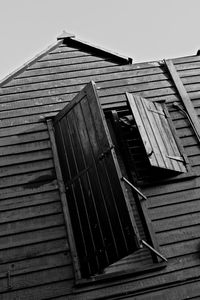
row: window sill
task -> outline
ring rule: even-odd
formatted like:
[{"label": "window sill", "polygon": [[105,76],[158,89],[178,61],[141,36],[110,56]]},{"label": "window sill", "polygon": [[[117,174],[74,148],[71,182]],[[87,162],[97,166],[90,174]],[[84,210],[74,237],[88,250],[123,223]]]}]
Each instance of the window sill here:
[{"label": "window sill", "polygon": [[144,267],[144,266],[140,268],[127,270],[115,272],[107,274],[100,274],[87,279],[77,279],[75,282],[75,288],[79,288],[83,287],[87,285],[93,285],[91,284],[101,283],[105,281],[107,282],[110,281],[117,280],[128,277],[133,276],[137,276],[145,274],[151,272],[158,271],[161,269],[162,269],[167,266],[167,262],[161,262],[159,263],[151,264]]}]

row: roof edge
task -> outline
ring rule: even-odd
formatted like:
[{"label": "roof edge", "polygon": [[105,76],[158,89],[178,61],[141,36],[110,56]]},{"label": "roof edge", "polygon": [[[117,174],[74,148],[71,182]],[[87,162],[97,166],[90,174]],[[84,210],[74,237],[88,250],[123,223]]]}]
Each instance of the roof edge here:
[{"label": "roof edge", "polygon": [[37,54],[32,58],[12,72],[4,77],[4,78],[0,80],[0,87],[7,83],[11,80],[16,76],[22,72],[28,67],[35,63],[36,61],[37,60],[41,58],[45,55],[50,51],[52,50],[61,44],[62,44],[62,40],[59,40],[49,46],[38,54]]},{"label": "roof edge", "polygon": [[64,30],[57,38],[57,40],[59,40],[69,38],[75,38],[75,35],[71,33],[69,33]]},{"label": "roof edge", "polygon": [[108,50],[104,48],[97,46],[94,45],[88,42],[83,41],[75,37],[75,35],[67,32],[66,31],[62,31],[64,32],[56,39],[60,40],[64,40],[73,42],[80,46],[83,46],[92,49],[92,50],[100,52],[100,53],[108,55],[115,59],[117,59],[117,61],[120,61],[124,63],[131,64],[133,63],[133,59],[131,57],[127,57],[119,54],[113,51]]}]

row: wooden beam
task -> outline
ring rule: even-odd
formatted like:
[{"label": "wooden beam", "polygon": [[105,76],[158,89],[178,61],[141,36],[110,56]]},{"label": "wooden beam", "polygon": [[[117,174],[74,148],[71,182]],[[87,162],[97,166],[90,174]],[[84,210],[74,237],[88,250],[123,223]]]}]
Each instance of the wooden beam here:
[{"label": "wooden beam", "polygon": [[191,120],[193,124],[194,130],[199,140],[200,132],[200,124],[199,119],[188,94],[178,74],[172,61],[173,60],[165,60],[165,64],[170,74],[174,84],[176,88],[183,103],[188,115]]},{"label": "wooden beam", "polygon": [[131,64],[133,63],[133,59],[131,57],[127,57],[119,54],[113,51],[110,51],[101,47],[97,46],[94,45],[88,42],[86,42],[74,37],[70,37],[69,39],[68,37],[66,44],[70,46],[80,47],[81,49],[91,51],[98,54],[102,55],[107,56],[115,60],[120,63]]},{"label": "wooden beam", "polygon": [[78,281],[81,277],[79,264],[78,257],[75,245],[75,242],[72,230],[71,220],[69,211],[67,203],[67,199],[64,182],[63,181],[61,169],[59,160],[58,155],[55,138],[54,134],[53,121],[50,119],[47,120],[47,125],[52,148],[54,162],[58,185],[59,190],[60,194],[60,197],[63,209],[63,213],[65,221],[67,231],[68,235],[68,239],[70,246],[71,254],[74,268],[75,278]]}]

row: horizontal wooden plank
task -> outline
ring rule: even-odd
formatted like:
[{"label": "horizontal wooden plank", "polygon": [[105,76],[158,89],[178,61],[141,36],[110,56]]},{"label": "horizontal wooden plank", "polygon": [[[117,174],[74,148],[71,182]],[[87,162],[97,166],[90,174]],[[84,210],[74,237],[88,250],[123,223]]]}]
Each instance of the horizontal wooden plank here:
[{"label": "horizontal wooden plank", "polygon": [[33,218],[40,216],[46,215],[57,214],[62,212],[61,204],[58,200],[57,202],[47,203],[42,204],[35,206],[33,206],[18,208],[6,211],[0,212],[0,216],[1,216],[0,220],[0,224],[5,223],[14,222],[12,221],[22,220],[22,221],[26,219]]},{"label": "horizontal wooden plank", "polygon": [[155,196],[148,199],[148,204],[150,209],[153,209],[157,207],[161,207],[163,206],[187,202],[192,201],[196,199],[198,199],[200,192],[200,187],[194,188],[196,187],[192,188],[192,193],[190,188],[188,189],[178,190],[171,193],[170,192],[162,195],[155,195]]},{"label": "horizontal wooden plank", "polygon": [[[182,215],[200,211],[200,205],[199,196],[198,198],[192,201],[175,204],[161,207],[155,208],[151,210],[151,219],[154,220],[168,218],[174,216]],[[193,195],[190,196],[193,197]],[[192,190],[191,193],[192,195]]]},{"label": "horizontal wooden plank", "polygon": [[176,65],[181,64],[195,62],[200,62],[200,57],[197,55],[191,55],[193,56],[181,57],[180,57],[173,59],[173,63]]},{"label": "horizontal wooden plank", "polygon": [[200,214],[199,212],[195,212],[187,215],[188,216],[184,215],[176,216],[171,218],[154,221],[153,224],[156,232],[164,232],[170,230],[174,230],[183,227],[191,226],[200,224]]},{"label": "horizontal wooden plank", "polygon": [[[43,159],[43,160],[31,162],[23,163],[22,162],[18,163],[16,159],[15,162],[15,164],[12,164],[8,166],[0,167],[0,178],[7,176],[10,176],[18,174],[23,174],[32,172],[41,170],[40,171],[48,169],[52,169],[54,168],[54,164],[52,159]],[[17,157],[16,158],[17,160]]]},{"label": "horizontal wooden plank", "polygon": [[6,249],[2,249],[1,252],[1,258],[0,260],[1,264],[16,262],[22,260],[28,259],[45,256],[45,255],[49,255],[60,252],[66,252],[66,250],[68,254],[68,245],[66,239],[66,238],[67,237],[54,239],[54,236],[51,240],[50,236],[49,239],[41,242],[35,243],[30,243],[29,245],[25,245],[13,248]]},{"label": "horizontal wooden plank", "polygon": [[98,91],[99,97],[103,97],[117,95],[121,95],[125,93],[125,92],[136,93],[145,98],[157,97],[161,97],[162,95],[162,99],[165,99],[165,96],[171,95],[175,94],[175,90],[169,86],[171,85],[166,81],[164,83],[162,82],[156,83],[152,85],[151,84],[132,86],[126,86],[118,88],[104,89],[102,89]]},{"label": "horizontal wooden plank", "polygon": [[[67,279],[71,279],[73,275],[72,274],[72,268],[68,266],[64,266],[62,267],[52,268],[47,270],[43,270],[24,275],[12,276],[12,290],[24,289],[25,288],[39,285],[52,282],[65,280]],[[8,291],[8,280],[9,279],[5,278],[4,279],[0,279],[0,293]]]},{"label": "horizontal wooden plank", "polygon": [[[183,241],[178,243],[175,243],[163,246],[161,248],[162,253],[168,258],[176,257],[188,254],[194,253],[199,251],[199,238],[195,239],[191,239],[187,241]],[[186,277],[187,279],[187,276]]]},{"label": "horizontal wooden plank", "polygon": [[93,69],[83,70],[67,72],[59,72],[37,76],[31,76],[19,78],[15,78],[2,87],[3,89],[9,87],[20,85],[34,84],[39,83],[53,81],[66,80],[70,80],[74,78],[80,79],[85,77],[89,78],[93,77],[93,80],[101,80],[101,76],[106,80],[110,80],[110,77],[115,78],[119,76],[122,78],[129,77],[144,76],[156,74],[160,74],[164,73],[163,67],[153,67],[145,69],[138,68],[134,68],[134,65],[123,65],[121,66],[117,65],[112,66]]},{"label": "horizontal wooden plank", "polygon": [[[51,148],[50,141],[48,140],[37,141],[28,143],[28,142],[26,143],[14,145],[10,145],[2,146],[1,141],[1,137],[0,140],[0,156],[2,156],[14,154],[18,154],[30,152],[35,152],[41,150],[49,149]],[[42,135],[40,134],[38,134],[38,137]],[[26,142],[26,138],[25,136],[25,140]]]},{"label": "horizontal wooden plank", "polygon": [[36,187],[41,185],[45,185],[48,182],[50,182],[54,180],[55,178],[55,172],[53,169],[49,169],[51,170],[38,171],[30,173],[23,174],[10,176],[8,177],[2,178],[0,182],[0,188],[11,187],[13,186],[24,185],[23,188],[25,189],[35,185]]},{"label": "horizontal wooden plank", "polygon": [[70,265],[71,263],[71,259],[70,254],[66,255],[64,251],[56,253],[54,253],[40,257],[33,258],[29,258],[24,260],[16,261],[14,264],[10,265],[9,263],[3,264],[1,264],[1,269],[0,276],[1,278],[5,277],[5,276],[9,269],[11,273],[11,276],[15,276],[21,274],[25,274],[41,270],[49,269],[55,267]]},{"label": "horizontal wooden plank", "polygon": [[18,299],[23,300],[32,299],[30,300],[36,299],[40,299],[41,295],[47,299],[49,299],[53,297],[58,297],[61,295],[66,295],[65,300],[67,296],[70,292],[73,285],[73,280],[67,280],[63,280],[60,282],[51,282],[47,284],[28,288],[24,289],[11,291],[3,293],[1,293],[1,299],[3,300]]},{"label": "horizontal wooden plank", "polygon": [[1,200],[8,199],[16,197],[17,198],[22,196],[29,195],[46,192],[50,191],[54,191],[58,189],[57,180],[54,179],[54,180],[45,183],[41,185],[37,185],[33,182],[26,185],[20,185],[3,188],[1,188],[0,197]]},{"label": "horizontal wooden plank", "polygon": [[[13,132],[14,134],[10,136],[6,134],[7,132],[12,133],[12,129],[16,128],[17,126],[16,127],[6,128],[1,129],[2,136],[4,130],[4,136],[2,137],[0,137],[0,143],[2,147],[5,146],[9,147],[9,145],[13,145],[9,148],[14,147],[14,145],[17,145],[16,148],[19,147],[26,147],[26,143],[32,143],[30,142],[36,143],[40,141],[45,141],[42,143],[46,143],[47,141],[45,140],[49,140],[49,135],[47,130],[45,131],[41,131],[30,133],[26,133],[22,132],[22,133],[15,134],[16,131]],[[22,124],[22,128],[24,128],[28,125],[23,126]],[[35,126],[31,124],[30,127],[34,127]],[[38,124],[40,125],[41,124],[42,126],[42,123]],[[36,127],[37,128],[40,126]]]},{"label": "horizontal wooden plank", "polygon": [[[0,138],[5,137],[16,136],[12,138],[16,140],[18,140],[23,143],[22,138],[23,134],[24,136],[24,142],[34,141],[35,140],[48,139],[47,128],[47,127],[46,123],[42,122],[43,123],[33,124],[35,125],[29,124],[22,125],[16,126],[14,126],[10,128],[4,129],[6,128],[0,128]],[[28,134],[32,134],[30,133],[36,133],[37,139],[30,139],[28,135]],[[44,138],[43,134],[45,133],[41,131],[46,131],[46,135]],[[42,135],[42,138],[39,138],[40,135]],[[1,145],[5,145],[3,144],[1,143]]]},{"label": "horizontal wooden plank", "polygon": [[49,68],[39,69],[32,70],[26,69],[26,71],[18,75],[17,78],[22,78],[32,76],[37,76],[50,74],[54,74],[58,72],[67,72],[84,70],[91,69],[102,68],[111,66],[115,66],[116,64],[110,61],[105,61],[101,60],[103,61],[94,62],[72,65],[53,67]]},{"label": "horizontal wooden plank", "polygon": [[[67,78],[65,79],[56,80],[32,84],[31,83],[13,87],[11,86],[7,87],[3,87],[1,91],[3,95],[9,94],[30,92],[48,89],[63,87],[68,87],[78,85],[85,85],[92,80],[103,87],[120,86],[126,84],[138,84],[157,81],[168,80],[168,78],[165,74],[161,73],[157,74],[149,74],[151,75],[146,74],[142,76],[134,76],[131,71],[125,71],[127,72],[122,72],[103,75],[98,75],[94,76],[90,75],[90,77],[85,77],[70,79]],[[7,103],[1,105],[1,108],[5,110],[9,108]],[[197,80],[190,80],[187,78],[187,83],[196,82],[200,82]],[[199,76],[194,77],[197,79]]]},{"label": "horizontal wooden plank", "polygon": [[[38,69],[48,68],[60,66],[72,65],[83,64],[93,62],[99,62],[107,60],[106,58],[102,58],[97,56],[89,55],[90,56],[80,57],[67,58],[63,57],[63,58],[58,60],[42,61],[36,61],[34,64],[27,68],[27,70],[31,70]],[[109,59],[108,60],[109,62]]]},{"label": "horizontal wooden plank", "polygon": [[24,207],[35,206],[42,204],[47,203],[55,202],[60,200],[60,196],[58,191],[56,190],[57,191],[52,190],[54,191],[48,191],[41,193],[37,193],[24,196],[11,198],[3,200],[3,198],[0,202],[0,211],[2,212],[7,210],[11,210]]},{"label": "horizontal wooden plank", "polygon": [[186,180],[176,183],[178,182],[173,182],[165,183],[165,185],[159,184],[152,186],[146,186],[142,187],[142,190],[143,192],[148,198],[157,196],[157,197],[168,194],[172,194],[172,193],[180,191],[184,191],[188,190],[193,191],[193,189],[198,188],[200,185],[199,178],[194,178],[191,180]]},{"label": "horizontal wooden plank", "polygon": [[49,210],[47,208],[47,214],[46,216],[44,211],[44,215],[37,217],[26,219],[14,221],[6,223],[0,225],[0,234],[1,238],[3,236],[17,234],[36,230],[41,229],[64,225],[64,221],[62,213],[52,214],[54,215],[47,215],[49,214]]},{"label": "horizontal wooden plank", "polygon": [[199,59],[197,63],[197,61],[193,62],[190,62],[179,64],[176,65],[176,70],[178,71],[191,69],[195,69],[200,67],[200,62]]},{"label": "horizontal wooden plank", "polygon": [[48,228],[46,229],[41,229],[33,231],[31,231],[27,233],[21,233],[4,237],[0,237],[0,243],[1,241],[0,248],[1,249],[15,248],[19,246],[37,243],[46,241],[54,239],[60,239],[65,237],[66,239],[66,231],[65,227],[61,225],[62,226]]},{"label": "horizontal wooden plank", "polygon": [[188,77],[199,76],[200,74],[200,68],[198,69],[197,67],[196,69],[182,70],[181,70],[178,72],[180,77],[180,78],[184,79],[182,78]]},{"label": "horizontal wooden plank", "polygon": [[[160,285],[160,288],[166,287],[168,288],[176,282],[180,283],[186,279],[186,277],[191,280],[199,277],[200,270],[200,266],[195,266],[197,267],[188,268],[185,270],[180,270],[175,273],[171,272],[167,272],[161,276],[161,271],[156,274],[155,276],[147,275],[142,279],[142,285],[141,282],[141,277],[135,277],[135,279],[131,278],[130,280],[124,280],[114,286],[109,284],[105,284],[98,285],[98,288],[91,287],[91,289],[83,289],[81,294],[79,291],[68,296],[68,300],[72,300],[77,299],[75,300],[87,299],[87,300],[108,298],[112,299],[112,297],[123,299],[122,296],[134,296],[136,292],[144,293],[145,290],[149,291],[153,288],[157,289]],[[135,299],[140,299],[137,295]],[[123,284],[123,291],[122,288],[122,282]],[[177,297],[173,299],[178,299]]]},{"label": "horizontal wooden plank", "polygon": [[71,51],[61,51],[51,52],[40,59],[38,60],[39,62],[48,61],[63,59],[63,58],[68,59],[80,57],[92,56],[91,55],[90,53],[79,50],[80,51],[73,51],[73,49],[69,50]]},{"label": "horizontal wooden plank", "polygon": [[15,154],[11,154],[7,156],[0,156],[0,168],[1,166],[5,166],[12,165],[22,163],[41,160],[48,159],[52,158],[52,153],[51,149],[42,149],[38,151],[36,151],[28,152],[20,154],[21,153]]},{"label": "horizontal wooden plank", "polygon": [[190,240],[195,239],[199,239],[200,237],[200,224],[197,225],[181,228],[176,229],[158,234],[156,236],[158,240],[158,244],[163,246],[164,245],[172,244],[176,243]]},{"label": "horizontal wooden plank", "polygon": [[[0,98],[1,103],[14,100],[14,101],[18,100],[49,96],[53,96],[61,94],[65,94],[76,93],[83,89],[88,81],[81,80],[82,83],[75,85],[70,85],[68,86],[66,81],[62,82],[62,81],[56,83],[56,85],[51,86],[51,84],[47,84],[44,88],[40,90],[41,84],[38,89],[29,91],[25,91],[21,93],[16,93],[15,88],[9,88],[8,90],[9,94],[7,94],[2,91]],[[144,77],[142,76],[138,79],[137,77],[133,78],[127,78],[118,80],[104,81],[98,83],[97,86],[100,89],[104,89],[121,88],[121,93],[127,91],[125,88],[130,86],[133,90],[145,90],[160,89],[164,87],[170,87],[171,83],[167,80],[164,75],[158,74],[160,75],[153,75]],[[157,79],[155,82],[155,77]]]}]

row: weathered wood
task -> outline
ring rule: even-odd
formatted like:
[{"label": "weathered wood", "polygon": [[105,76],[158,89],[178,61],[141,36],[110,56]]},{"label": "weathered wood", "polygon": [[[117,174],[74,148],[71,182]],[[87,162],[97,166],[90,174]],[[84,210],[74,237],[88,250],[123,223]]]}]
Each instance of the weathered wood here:
[{"label": "weathered wood", "polygon": [[35,161],[37,161],[52,158],[52,154],[51,150],[47,149],[42,150],[41,148],[41,151],[30,151],[26,153],[11,154],[8,156],[1,156],[0,159],[0,167],[5,166],[11,165],[28,162]]},{"label": "weathered wood", "polygon": [[[29,217],[26,221],[25,219],[18,221],[8,221],[7,223],[3,224],[0,225],[0,236],[3,236],[17,234],[22,232],[26,232],[41,229],[46,228],[63,225],[64,222],[62,214],[55,214],[55,211],[52,211],[53,215],[43,215],[42,217],[38,216],[34,216],[33,220]],[[49,213],[49,212],[50,211],[46,212]]]},{"label": "weathered wood", "polygon": [[199,217],[200,217],[200,213],[198,212],[194,212],[196,213],[191,213],[186,215],[176,216],[168,219],[164,219],[156,221],[153,222],[154,228],[156,232],[168,232],[168,230],[175,230],[175,229],[189,226],[198,225],[200,224]]},{"label": "weathered wood", "polygon": [[44,55],[46,56],[42,58],[37,61],[43,62],[41,61],[49,61],[61,59],[65,58],[69,59],[77,57],[81,57],[90,56],[91,54],[87,52],[79,51],[75,50],[77,51],[72,51],[71,47],[70,49],[69,47],[70,51],[67,51],[68,52],[66,56],[66,50],[65,48],[65,51],[56,52],[52,52],[52,50],[50,54]]},{"label": "weathered wood", "polygon": [[[79,299],[117,298],[158,299],[165,297],[171,300],[177,295],[190,298],[199,296],[199,284],[198,279],[200,274],[199,263],[199,240],[200,210],[199,203],[200,177],[199,147],[192,131],[185,117],[170,105],[174,102],[180,102],[179,96],[169,80],[162,63],[156,62],[120,66],[93,53],[74,47],[60,45],[38,60],[32,69],[23,69],[23,73],[19,72],[2,86],[0,100],[0,161],[1,165],[0,170],[0,244],[1,250],[0,265],[1,269],[0,276],[2,292],[0,296],[3,300],[9,300],[13,298],[28,299]],[[172,119],[190,162],[197,171],[197,178],[159,184],[155,186],[143,187],[142,190],[148,198],[147,213],[156,231],[156,238],[163,254],[169,258],[169,263],[165,269],[144,274],[139,276],[135,275],[111,281],[75,288],[73,282],[72,264],[60,204],[60,196],[52,162],[47,126],[43,117],[47,114],[56,113],[70,101],[90,79],[96,80],[102,107],[107,110],[116,109],[127,109],[125,92],[133,92],[152,101],[166,100]],[[195,113],[199,113],[200,81],[200,57],[195,56],[172,60],[195,108]],[[11,264],[15,265],[13,272],[13,281],[14,287],[11,291],[6,290],[8,282],[7,272]],[[71,132],[76,133],[75,128],[70,125]],[[121,261],[114,269],[120,268]],[[75,152],[80,158],[80,153]],[[73,296],[71,291],[73,286]]]},{"label": "weathered wood", "polygon": [[39,257],[41,257],[47,255],[55,254],[55,253],[69,251],[68,246],[66,242],[66,237],[62,238],[52,237],[52,239],[47,240],[35,243],[36,244],[32,243],[16,247],[7,248],[5,249],[1,249],[1,262],[2,264],[16,262],[21,260],[32,259]]},{"label": "weathered wood", "polygon": [[26,189],[26,187],[36,186],[44,185],[54,180],[55,178],[55,173],[53,169],[46,170],[42,171],[36,171],[31,173],[16,175],[11,176],[7,177],[1,179],[0,184],[0,188],[10,187],[24,184],[23,188]]},{"label": "weathered wood", "polygon": [[92,56],[81,57],[67,58],[60,59],[57,61],[52,60],[50,61],[38,61],[33,65],[27,68],[29,70],[42,69],[44,68],[55,67],[66,65],[73,65],[80,64],[84,63],[84,64],[92,62],[99,62],[106,60],[99,57],[97,57],[92,55]]},{"label": "weathered wood", "polygon": [[45,182],[44,184],[40,185],[36,185],[33,183],[28,184],[30,185],[22,185],[14,186],[3,188],[1,188],[0,199],[5,199],[27,195],[30,195],[42,192],[41,193],[49,191],[54,191],[58,189],[57,182],[55,179],[49,182]]},{"label": "weathered wood", "polygon": [[[126,84],[138,84],[156,81],[169,80],[165,74],[149,74],[151,75],[146,74],[141,77],[134,77],[133,72],[127,71],[126,72],[114,73],[106,75],[91,75],[88,77],[76,78],[72,79],[68,78],[55,81],[55,77],[53,81],[45,81],[40,83],[19,85],[15,87],[4,87],[2,91],[3,95],[10,94],[18,92],[18,93],[22,93],[30,91],[31,92],[45,89],[72,86],[86,84],[91,80],[93,80],[99,85],[104,88],[105,87],[111,87],[114,85],[120,86]],[[193,78],[193,81],[187,79],[186,83],[199,82],[198,78],[196,76],[196,82]],[[5,104],[0,106],[6,110],[8,106]]]},{"label": "weathered wood", "polygon": [[66,192],[61,170],[56,144],[54,132],[53,124],[52,120],[47,120],[47,124],[50,137],[50,139],[52,147],[53,156],[58,183],[63,212],[65,223],[67,227],[68,238],[70,247],[70,251],[72,256],[72,261],[74,269],[75,274],[75,278],[77,279],[81,278],[80,269],[77,252],[75,245],[74,235],[73,235],[71,219],[67,202]]},{"label": "weathered wood", "polygon": [[54,74],[58,72],[64,72],[69,71],[67,72],[85,70],[89,69],[102,68],[116,65],[112,62],[108,61],[103,61],[102,59],[102,61],[79,64],[75,65],[61,66],[56,67],[56,66],[53,68],[47,68],[41,69],[39,68],[32,70],[27,69],[25,73],[21,73],[18,77],[23,78],[23,77],[34,76],[38,76],[48,74]]},{"label": "weathered wood", "polygon": [[1,199],[0,204],[0,212],[19,208],[32,206],[59,201],[59,193],[60,192],[56,191],[51,190],[53,191],[48,191],[41,193],[37,193],[24,196],[11,198],[3,200],[4,199]]},{"label": "weathered wood", "polygon": [[[94,78],[98,78],[99,81],[102,77],[106,80],[110,78],[117,78],[118,76],[122,76],[121,78],[127,77],[144,76],[150,75],[153,74],[161,74],[165,72],[160,68],[157,67],[144,69],[133,69],[126,65],[122,66],[118,66],[114,65],[116,66],[111,66],[107,68],[100,68],[88,70],[72,71],[68,73],[66,72],[58,72],[55,74],[44,75],[36,76],[31,76],[19,78],[16,78],[12,81],[8,83],[4,86],[1,88],[13,87],[18,85],[22,85],[33,84],[52,81],[52,82],[56,80],[64,80],[76,78],[80,80],[84,77],[88,77],[93,76]],[[97,79],[93,79],[94,81]]]},{"label": "weathered wood", "polygon": [[[22,153],[33,152],[41,150],[50,149],[50,142],[47,140],[42,139],[41,141],[32,142],[24,144],[19,144],[19,142],[16,146],[15,144],[11,146],[12,145],[6,146],[0,146],[0,156],[2,156],[14,154],[18,154]],[[0,137],[0,144],[2,140]],[[26,136],[25,139],[27,142]]]},{"label": "weathered wood", "polygon": [[4,177],[5,176],[10,176],[23,173],[27,173],[36,171],[41,170],[51,169],[54,167],[52,159],[43,159],[45,160],[34,162],[30,162],[13,165],[6,166],[4,167],[0,167],[0,178]]},{"label": "weathered wood", "polygon": [[166,206],[155,208],[151,211],[151,216],[152,220],[163,219],[167,218],[181,215],[186,214],[188,214],[200,211],[200,205],[198,199],[195,201],[194,202],[195,198],[193,201],[180,203]]},{"label": "weathered wood", "polygon": [[[61,281],[65,279],[71,279],[72,277],[72,268],[67,266],[62,266],[64,267],[53,268],[36,272],[33,272],[29,274],[14,276],[12,276],[12,290],[25,289],[23,288],[33,287],[43,283],[43,284],[56,281]],[[8,290],[8,286],[7,281],[8,281],[7,277],[3,279],[0,279],[0,293],[9,291]],[[12,275],[12,270],[11,273]],[[68,276],[65,275],[67,274]]]},{"label": "weathered wood", "polygon": [[59,213],[61,212],[61,206],[59,202],[58,200],[58,202],[46,203],[38,205],[19,208],[17,209],[0,212],[1,217],[0,222],[0,224],[4,223],[13,222],[13,221],[27,219],[43,215],[47,215]]}]

